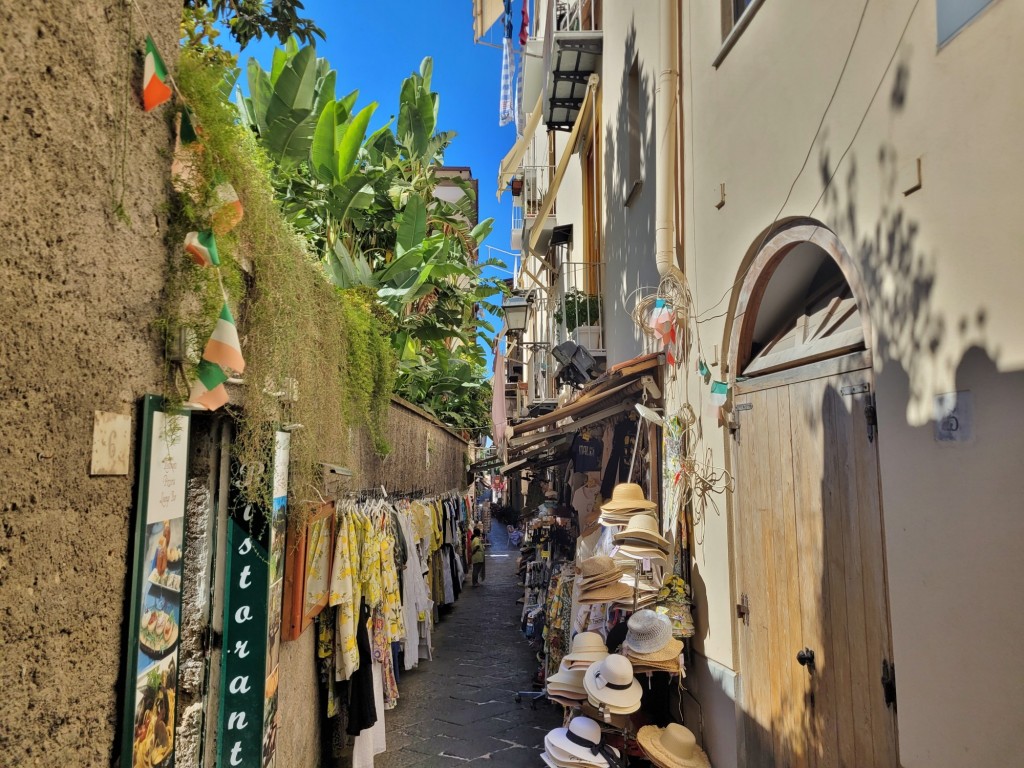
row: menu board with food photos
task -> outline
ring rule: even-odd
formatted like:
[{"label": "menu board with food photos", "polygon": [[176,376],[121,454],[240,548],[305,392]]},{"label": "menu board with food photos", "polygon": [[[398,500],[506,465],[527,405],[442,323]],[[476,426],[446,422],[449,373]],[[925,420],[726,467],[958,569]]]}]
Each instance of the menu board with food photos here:
[{"label": "menu board with food photos", "polygon": [[134,564],[132,572],[131,601],[121,766],[135,768],[172,768],[175,757],[175,725],[184,546],[184,534],[189,428],[188,412],[170,413],[165,411],[162,398],[148,394],[143,400],[142,439],[138,471]]},{"label": "menu board with food photos", "polygon": [[[229,505],[225,583],[225,604],[218,746],[220,757],[218,764],[247,768],[273,768],[276,764],[276,741],[278,730],[278,690],[282,611],[283,564],[285,543],[289,434],[279,431],[275,436],[272,470],[269,474],[263,466],[257,474],[233,461]],[[251,493],[250,482],[272,482],[268,503],[260,501],[268,494]]]}]

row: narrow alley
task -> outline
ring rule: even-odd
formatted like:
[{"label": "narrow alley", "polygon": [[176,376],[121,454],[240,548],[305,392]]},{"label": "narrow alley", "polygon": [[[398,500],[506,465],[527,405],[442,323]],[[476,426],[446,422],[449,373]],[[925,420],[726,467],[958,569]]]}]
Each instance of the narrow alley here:
[{"label": "narrow alley", "polygon": [[491,531],[484,586],[472,587],[469,578],[460,599],[436,628],[434,658],[401,676],[401,694],[397,708],[386,713],[387,751],[376,758],[378,768],[426,768],[484,762],[488,765],[515,768],[538,765],[545,733],[561,724],[560,709],[543,700],[533,709],[529,700],[515,701],[517,691],[530,691],[536,653],[519,629],[520,605],[515,602],[523,594],[515,570],[517,550],[508,547],[505,530],[495,522]]}]

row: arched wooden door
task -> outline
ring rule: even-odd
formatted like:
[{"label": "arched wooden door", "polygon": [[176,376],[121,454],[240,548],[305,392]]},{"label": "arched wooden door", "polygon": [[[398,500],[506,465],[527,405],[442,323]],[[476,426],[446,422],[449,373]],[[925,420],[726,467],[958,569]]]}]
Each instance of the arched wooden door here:
[{"label": "arched wooden door", "polygon": [[763,248],[746,277],[733,334],[734,410],[733,452],[737,484],[734,546],[740,666],[741,766],[897,768],[895,704],[881,678],[892,662],[870,356],[867,325],[840,261],[845,255],[833,234],[819,227],[803,227],[780,234]]}]

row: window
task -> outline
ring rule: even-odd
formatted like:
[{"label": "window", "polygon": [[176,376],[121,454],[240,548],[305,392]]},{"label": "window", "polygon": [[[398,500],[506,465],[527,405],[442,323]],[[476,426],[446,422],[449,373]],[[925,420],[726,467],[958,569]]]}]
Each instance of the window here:
[{"label": "window", "polygon": [[627,104],[628,150],[624,195],[625,205],[629,205],[635,193],[641,185],[643,157],[642,138],[643,128],[641,124],[640,108],[642,99],[638,57],[635,56],[627,77]]},{"label": "window", "polygon": [[940,46],[946,43],[995,0],[937,0],[937,42]]},{"label": "window", "polygon": [[753,17],[764,4],[766,0],[721,0],[721,32],[723,41],[722,47],[712,64],[717,69],[751,21]]}]

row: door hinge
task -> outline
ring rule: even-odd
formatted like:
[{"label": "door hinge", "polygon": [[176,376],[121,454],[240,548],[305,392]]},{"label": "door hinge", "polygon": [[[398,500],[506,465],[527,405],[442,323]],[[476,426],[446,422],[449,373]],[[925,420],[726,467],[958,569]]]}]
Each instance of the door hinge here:
[{"label": "door hinge", "polygon": [[874,396],[869,396],[864,409],[867,428],[867,434],[869,442],[873,442],[877,429],[877,414]]},{"label": "door hinge", "polygon": [[749,605],[749,600],[747,594],[743,593],[741,596],[740,602],[736,604],[736,615],[745,625],[749,625],[749,616],[750,612]]},{"label": "door hinge", "polygon": [[895,664],[886,659],[883,659],[881,680],[885,704],[895,712],[897,707],[896,681],[895,672]]}]

